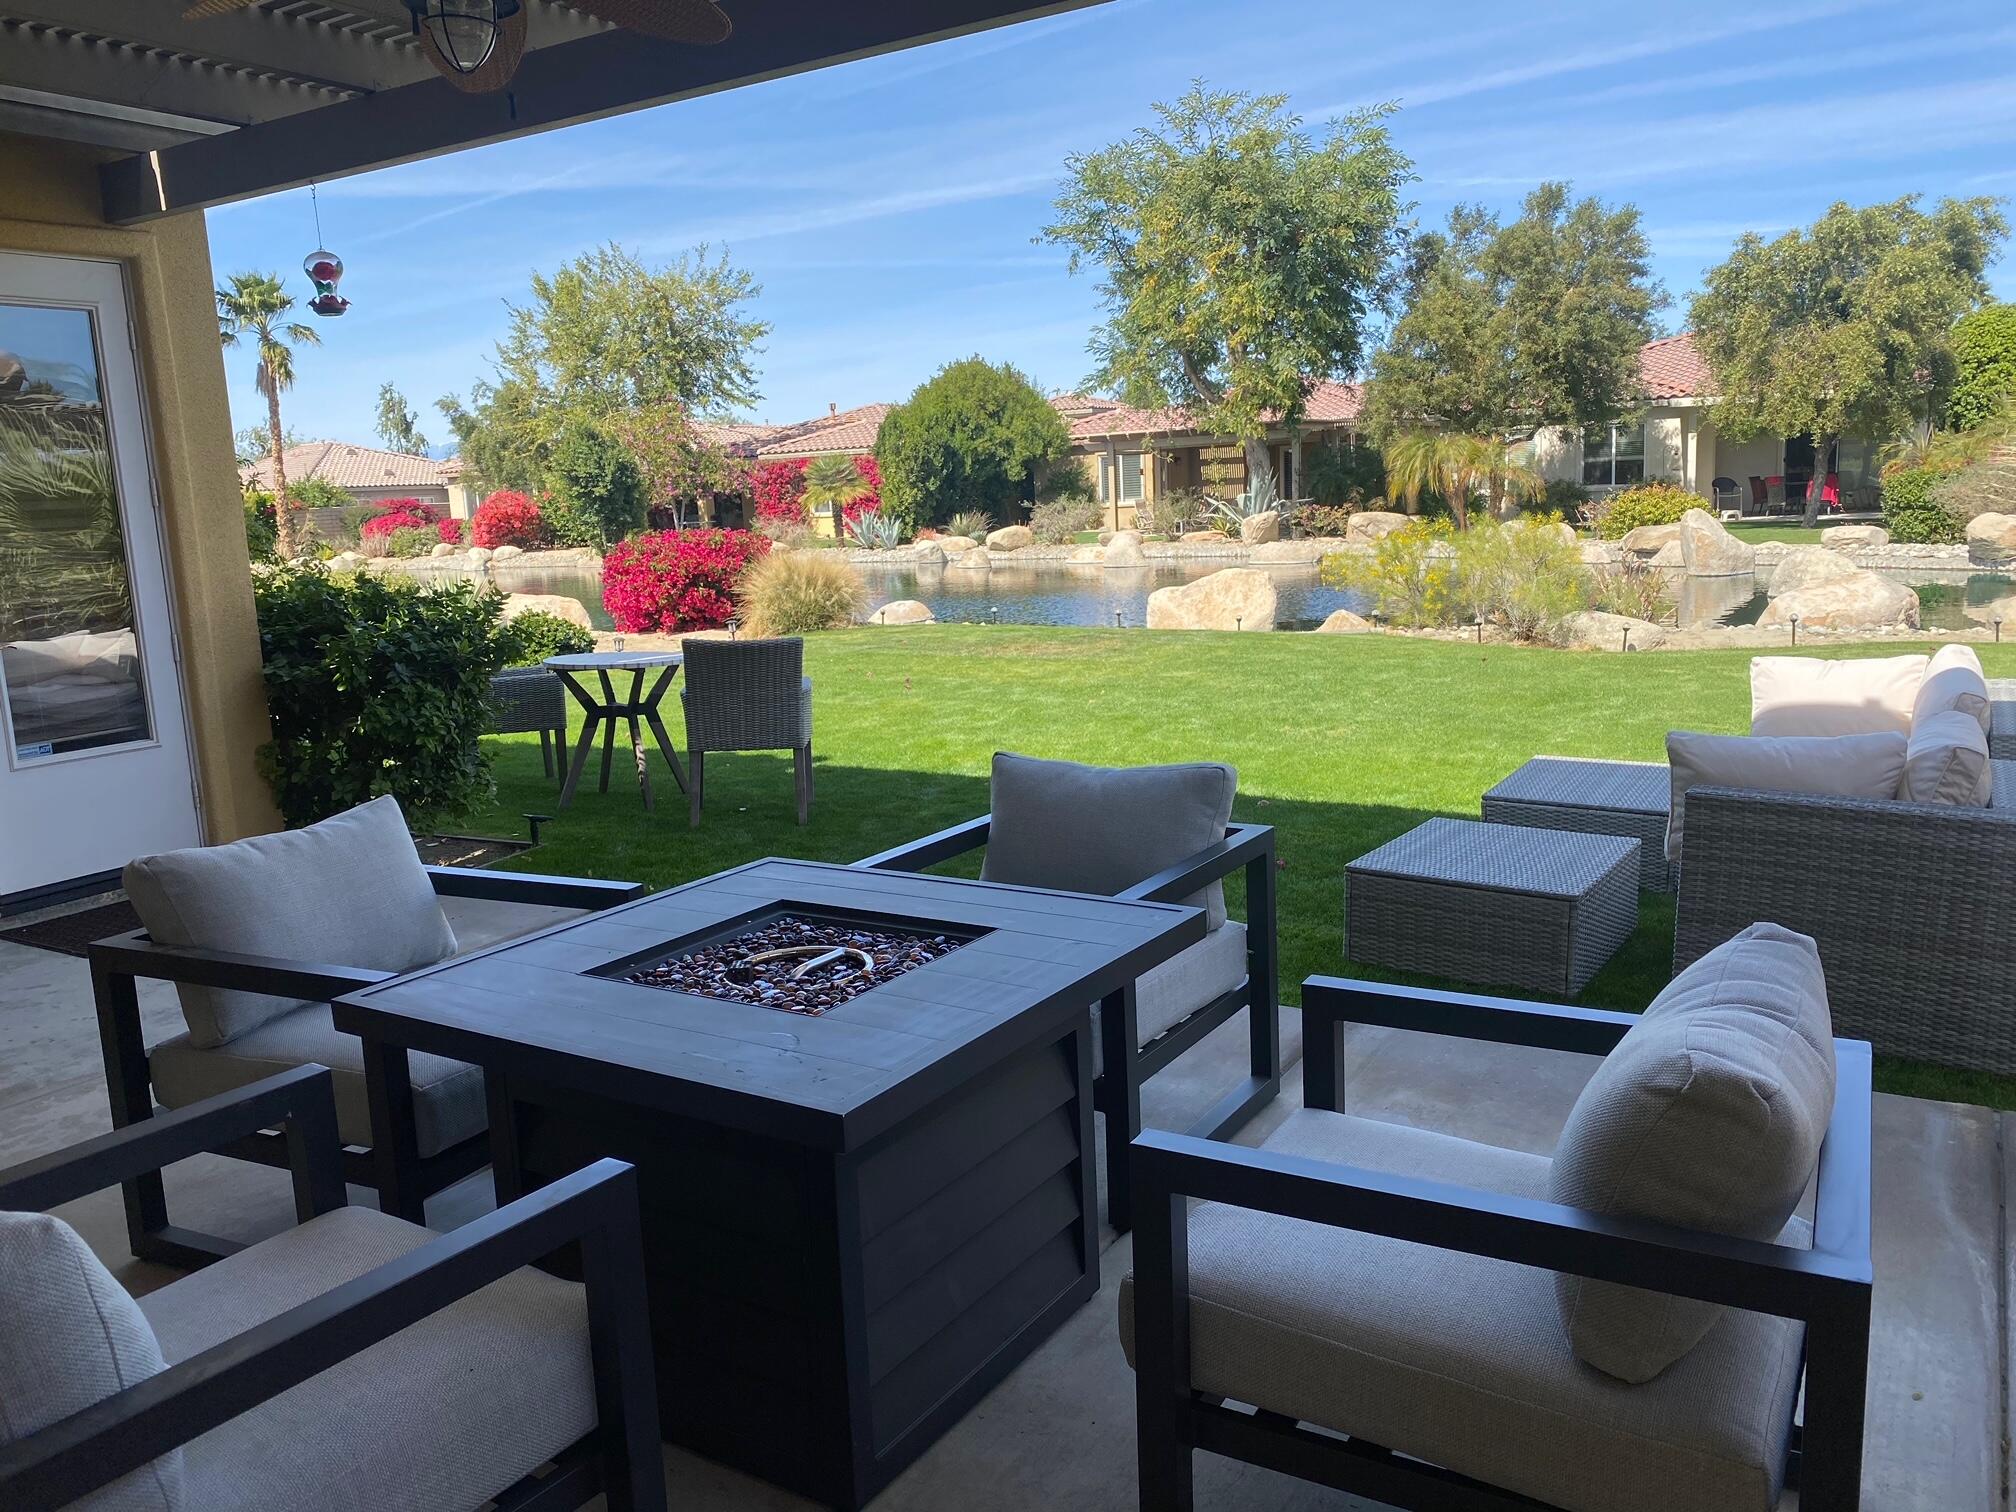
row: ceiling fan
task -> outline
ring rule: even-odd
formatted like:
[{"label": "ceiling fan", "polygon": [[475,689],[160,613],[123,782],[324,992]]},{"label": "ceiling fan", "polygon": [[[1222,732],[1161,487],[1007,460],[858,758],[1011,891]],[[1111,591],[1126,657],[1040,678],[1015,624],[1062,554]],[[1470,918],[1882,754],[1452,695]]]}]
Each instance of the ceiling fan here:
[{"label": "ceiling fan", "polygon": [[[513,76],[526,47],[527,15],[524,0],[403,0],[429,63],[453,85],[470,93],[502,89]],[[730,18],[714,0],[566,0],[571,8],[601,21],[657,39],[693,45],[714,45],[726,40],[733,30]],[[194,0],[183,11],[183,20],[196,21],[247,8],[259,0]]]}]

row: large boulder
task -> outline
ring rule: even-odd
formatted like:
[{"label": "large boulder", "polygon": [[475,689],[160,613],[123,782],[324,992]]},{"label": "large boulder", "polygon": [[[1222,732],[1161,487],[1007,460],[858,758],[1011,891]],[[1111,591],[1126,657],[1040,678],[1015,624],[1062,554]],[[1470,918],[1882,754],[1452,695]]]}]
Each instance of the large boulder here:
[{"label": "large boulder", "polygon": [[1801,628],[1819,630],[1860,630],[1919,627],[1919,599],[1913,590],[1867,570],[1858,569],[1849,575],[1778,595],[1769,602],[1756,623],[1763,628],[1788,627],[1796,615]]},{"label": "large boulder", "polygon": [[1036,544],[1033,532],[1027,525],[1009,525],[990,532],[986,538],[986,546],[989,551],[1002,552],[1012,552],[1025,549]]},{"label": "large boulder", "polygon": [[563,595],[549,594],[523,594],[514,593],[506,595],[501,614],[502,621],[508,622],[525,613],[537,612],[553,615],[585,629],[592,628],[588,612],[578,600]]},{"label": "large boulder", "polygon": [[1102,556],[1103,564],[1109,568],[1138,568],[1147,565],[1139,534],[1130,531],[1118,532],[1105,547]]},{"label": "large boulder", "polygon": [[1373,543],[1411,524],[1409,516],[1398,512],[1367,510],[1350,515],[1345,533],[1347,541],[1355,543]]},{"label": "large boulder", "polygon": [[1148,629],[1233,630],[1254,631],[1274,629],[1278,593],[1268,572],[1247,568],[1228,568],[1186,584],[1157,590],[1148,599],[1146,622]]},{"label": "large boulder", "polygon": [[968,570],[989,571],[992,565],[990,552],[984,549],[951,550],[946,539],[940,538],[941,549],[947,550],[946,567],[952,570]]},{"label": "large boulder", "polygon": [[935,621],[935,617],[927,605],[917,600],[898,600],[882,605],[867,616],[867,622],[874,625],[898,626],[931,623]]},{"label": "large boulder", "polygon": [[470,562],[480,568],[491,560],[493,553],[491,549],[478,546],[468,548],[467,555]]},{"label": "large boulder", "polygon": [[1241,541],[1247,545],[1258,545],[1278,540],[1280,533],[1280,516],[1278,511],[1269,511],[1248,516],[1241,522],[1240,533]]},{"label": "large boulder", "polygon": [[508,562],[524,555],[524,548],[507,544],[494,549],[492,556],[494,562]]},{"label": "large boulder", "polygon": [[1639,526],[1626,533],[1617,543],[1619,551],[1648,559],[1655,557],[1669,545],[1677,546],[1680,540],[1681,526],[1677,523]]},{"label": "large boulder", "polygon": [[443,558],[458,554],[460,547],[442,540],[430,549],[429,556],[433,558]]},{"label": "large boulder", "polygon": [[1766,590],[1770,598],[1850,576],[1861,570],[1839,553],[1820,546],[1801,546],[1794,548],[1781,557],[1771,572]]},{"label": "large boulder", "polygon": [[1866,525],[1841,525],[1824,529],[1820,536],[1821,547],[1839,550],[1884,546],[1890,543],[1890,533],[1880,526]]},{"label": "large boulder", "polygon": [[946,565],[947,557],[941,545],[934,539],[915,542],[910,549],[910,558],[917,566],[926,568],[935,567],[941,568]]},{"label": "large boulder", "polygon": [[948,556],[970,552],[978,548],[978,544],[969,537],[949,535],[943,535],[932,538],[940,550]]},{"label": "large boulder", "polygon": [[1655,649],[1664,644],[1669,634],[1668,628],[1651,621],[1603,611],[1589,610],[1570,615],[1563,625],[1562,644],[1573,648],[1606,651],[1634,651]]},{"label": "large boulder", "polygon": [[344,551],[330,558],[325,565],[328,571],[335,573],[354,573],[364,569],[368,559],[356,551]]},{"label": "large boulder", "polygon": [[[1303,539],[1263,543],[1246,549],[1248,562],[1255,563],[1283,564],[1316,564],[1326,555],[1324,544],[1315,540]],[[1331,551],[1337,549],[1332,542]]]},{"label": "large boulder", "polygon": [[1180,544],[1193,545],[1224,546],[1228,544],[1227,538],[1222,531],[1214,530],[1197,530],[1183,533],[1179,538]]},{"label": "large boulder", "polygon": [[1984,625],[1992,626],[1998,621],[2007,626],[2016,625],[2016,595],[2007,595],[1984,602],[1964,605],[1963,613],[1970,619]]},{"label": "large boulder", "polygon": [[1687,511],[1680,522],[1679,535],[1684,565],[1689,573],[1696,576],[1738,576],[1752,573],[1755,568],[1754,547],[1733,536],[1717,518],[1704,509],[1695,508]]},{"label": "large boulder", "polygon": [[1686,565],[1684,549],[1678,538],[1666,542],[1646,560],[1649,566],[1684,570]]},{"label": "large boulder", "polygon": [[1370,620],[1347,609],[1338,609],[1331,614],[1316,628],[1315,633],[1352,634],[1373,632],[1377,629]]},{"label": "large boulder", "polygon": [[1598,566],[1610,566],[1616,563],[1620,554],[1616,544],[1598,539],[1583,541],[1579,544],[1578,551],[1580,559],[1585,565]]},{"label": "large boulder", "polygon": [[2016,560],[2016,515],[1990,511],[1977,515],[1966,526],[1966,540],[1970,560],[1981,565],[2001,565]]},{"label": "large boulder", "polygon": [[1067,559],[1069,563],[1077,565],[1101,565],[1105,558],[1105,549],[1099,546],[1087,544],[1074,548]]}]

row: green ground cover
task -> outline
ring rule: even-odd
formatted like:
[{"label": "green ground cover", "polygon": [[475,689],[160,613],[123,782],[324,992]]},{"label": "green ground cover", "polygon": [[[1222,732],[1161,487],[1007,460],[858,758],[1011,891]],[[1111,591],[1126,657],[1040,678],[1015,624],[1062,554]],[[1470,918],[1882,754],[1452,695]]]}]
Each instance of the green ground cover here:
[{"label": "green ground cover", "polygon": [[[1748,650],[1612,655],[1354,636],[1184,634],[1031,627],[940,626],[827,633],[807,639],[807,668],[816,685],[816,799],[809,827],[793,824],[788,755],[710,756],[707,811],[699,831],[688,830],[685,801],[654,756],[658,811],[644,814],[622,752],[607,795],[594,791],[595,763],[572,808],[548,824],[525,869],[639,880],[663,887],[770,854],[846,862],[985,811],[990,754],[999,749],[1110,765],[1224,758],[1240,768],[1239,819],[1277,826],[1283,994],[1291,1002],[1310,973],[1379,974],[1355,968],[1341,956],[1342,871],[1348,861],[1436,814],[1476,818],[1481,793],[1536,753],[1660,760],[1669,728],[1738,732],[1748,728]],[[1640,1010],[1670,977],[1672,900],[1645,894],[1637,934],[1582,995],[1585,1005]],[[542,776],[536,736],[495,737],[498,801],[466,821],[476,833],[524,834],[523,813],[554,813],[557,786]],[[2016,1082],[1891,1064],[1882,1073],[1890,1089],[2016,1108]],[[1981,647],[1989,676],[2016,676],[2016,645]],[[1893,655],[1907,646],[1841,647],[1839,655]]]},{"label": "green ground cover", "polygon": [[1779,542],[1795,545],[1816,545],[1821,543],[1822,527],[1808,527],[1783,520],[1775,520],[1770,522],[1729,522],[1727,528],[1739,539],[1753,545],[1769,542]]}]

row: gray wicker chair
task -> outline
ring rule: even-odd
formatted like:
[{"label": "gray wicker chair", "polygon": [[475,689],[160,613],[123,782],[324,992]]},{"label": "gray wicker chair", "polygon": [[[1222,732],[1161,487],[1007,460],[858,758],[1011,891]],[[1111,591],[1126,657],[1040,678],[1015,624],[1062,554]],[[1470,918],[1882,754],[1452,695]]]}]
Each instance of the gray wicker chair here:
[{"label": "gray wicker chair", "polygon": [[2016,837],[2016,763],[1995,761],[1993,802],[1988,809],[1721,788],[1695,788],[1687,794],[1674,949],[1676,970],[1756,921],[1772,921],[1808,934],[1820,942],[1836,1029],[1874,1044],[1878,1052],[1965,1069],[2016,1075]]},{"label": "gray wicker chair", "polygon": [[710,751],[793,750],[798,824],[807,824],[812,793],[812,682],[802,674],[803,642],[798,638],[720,641],[689,639],[683,643],[685,686],[682,693],[688,742],[690,823],[698,827],[703,801],[705,754]]},{"label": "gray wicker chair", "polygon": [[555,752],[566,750],[566,695],[558,678],[544,667],[509,668],[492,676],[490,690],[495,711],[490,728],[490,733],[539,733],[545,774],[549,779],[556,776]]}]

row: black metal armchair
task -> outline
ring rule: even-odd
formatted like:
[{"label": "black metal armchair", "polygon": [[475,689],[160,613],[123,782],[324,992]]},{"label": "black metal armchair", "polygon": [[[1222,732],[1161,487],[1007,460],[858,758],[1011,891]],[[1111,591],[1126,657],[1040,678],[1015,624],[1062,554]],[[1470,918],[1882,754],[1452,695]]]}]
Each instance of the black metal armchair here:
[{"label": "black metal armchair", "polygon": [[[192,1303],[177,1294],[209,1278],[189,1276],[141,1299],[140,1312],[161,1329],[166,1368],[0,1448],[0,1503],[19,1512],[62,1507],[180,1448],[189,1506],[260,1505],[283,1509],[340,1482],[364,1506],[471,1506],[574,1508],[603,1493],[617,1512],[660,1512],[666,1507],[634,1170],[620,1161],[602,1160],[443,1237],[346,1205],[330,1071],[306,1066],[0,1173],[0,1211],[37,1212],[159,1171],[165,1165],[277,1127],[293,1174],[299,1228],[240,1251],[230,1261],[239,1300],[291,1291],[308,1299],[276,1311],[252,1301],[220,1321],[212,1299]],[[451,1391],[414,1419],[390,1418],[397,1443],[372,1441],[387,1425],[383,1395],[487,1369],[515,1352],[498,1334],[524,1328],[515,1350],[528,1373],[512,1400],[531,1404],[522,1420],[490,1395],[475,1412],[465,1394]],[[579,1246],[582,1288],[524,1268],[568,1246]],[[276,1433],[271,1414],[282,1410],[310,1417],[314,1432]],[[541,1345],[571,1333],[567,1360]],[[378,1345],[367,1370],[355,1358]]]},{"label": "black metal armchair", "polygon": [[[226,1067],[190,1070],[197,1057],[183,1055],[175,1094],[157,1097],[159,1072],[143,1034],[136,984],[142,978],[295,997],[323,1006],[345,993],[386,980],[388,971],[160,945],[139,930],[93,943],[88,951],[113,1123],[117,1129],[140,1124],[165,1107],[194,1100],[184,1092],[208,1079],[239,1085],[290,1065],[336,1062],[344,1180],[378,1190],[381,1210],[420,1224],[426,1198],[485,1166],[489,1158],[479,1071],[434,1057],[416,1093],[414,1070],[403,1048],[365,1045],[328,1025],[325,1007],[313,1025],[284,1025],[250,1052],[241,1041]],[[426,868],[437,896],[598,910],[632,899],[647,891],[641,884],[432,866]],[[158,1173],[142,1172],[123,1182],[129,1239],[136,1257],[192,1269],[235,1251],[230,1241],[169,1223],[164,1187]],[[290,1163],[285,1140],[277,1134],[252,1128],[217,1152],[273,1167]]]},{"label": "black metal armchair", "polygon": [[[1811,1248],[1760,1242],[1561,1206],[1529,1188],[1542,1158],[1343,1114],[1342,1033],[1347,1023],[1601,1055],[1620,1041],[1636,1016],[1318,977],[1304,986],[1306,1107],[1307,1130],[1335,1127],[1342,1157],[1230,1146],[1197,1136],[1148,1131],[1134,1141],[1140,1208],[1122,1314],[1136,1368],[1141,1505],[1145,1512],[1190,1509],[1193,1453],[1204,1449],[1399,1507],[1477,1512],[1716,1507],[1740,1504],[1709,1484],[1716,1456],[1682,1453],[1689,1432],[1736,1444],[1758,1506],[1777,1482],[1798,1485],[1802,1512],[1853,1512],[1859,1505],[1871,1305],[1870,1052],[1865,1041],[1835,1040],[1838,1087],[1815,1178]],[[1250,1246],[1229,1258],[1211,1229],[1197,1251],[1192,1230],[1212,1213],[1302,1219],[1308,1234],[1377,1236],[1409,1246],[1383,1254],[1389,1277],[1483,1256],[1496,1293],[1483,1297],[1384,1282],[1375,1265],[1348,1275],[1296,1276],[1302,1287],[1350,1288],[1382,1334],[1375,1359],[1343,1392],[1279,1363],[1246,1397],[1221,1380],[1223,1318],[1195,1291],[1194,1257],[1208,1287],[1229,1268],[1251,1278],[1263,1268]],[[1726,1305],[1715,1349],[1707,1341],[1651,1383],[1629,1385],[1566,1358],[1548,1271]],[[1429,1357],[1466,1329],[1472,1355],[1509,1361],[1465,1402],[1447,1402],[1455,1375],[1434,1376]],[[1548,1348],[1527,1349],[1509,1294],[1537,1286],[1547,1305]],[[1783,1369],[1766,1390],[1742,1369],[1741,1341],[1764,1340]],[[1562,1399],[1589,1412],[1586,1420],[1518,1392],[1521,1369],[1560,1383]],[[1356,1400],[1326,1418],[1285,1405],[1312,1392]],[[1451,1154],[1468,1148],[1475,1172],[1512,1177],[1494,1186],[1448,1175]],[[1497,1420],[1531,1401],[1539,1427],[1526,1434]],[[1387,1416],[1384,1442],[1345,1415]],[[1523,1453],[1526,1484],[1507,1489],[1504,1467]],[[1261,1347],[1302,1361],[1278,1329]],[[1803,1424],[1791,1422],[1803,1375]]]},{"label": "black metal armchair", "polygon": [[[1276,920],[1275,835],[1271,825],[1229,824],[1223,838],[1198,853],[1119,892],[1115,897],[1151,902],[1180,902],[1243,868],[1245,876],[1245,968],[1243,976],[1169,1023],[1158,1014],[1144,1043],[1138,982],[1105,999],[1095,1011],[1100,1065],[1094,1084],[1094,1107],[1106,1117],[1108,1220],[1120,1232],[1131,1228],[1135,1187],[1130,1142],[1141,1130],[1141,1088],[1144,1083],[1241,1010],[1249,1010],[1249,1075],[1225,1093],[1201,1125],[1215,1138],[1232,1135],[1278,1094],[1282,1073]],[[919,871],[987,845],[993,820],[987,815],[853,863],[864,869]],[[1211,950],[1212,935],[1191,951]]]}]

